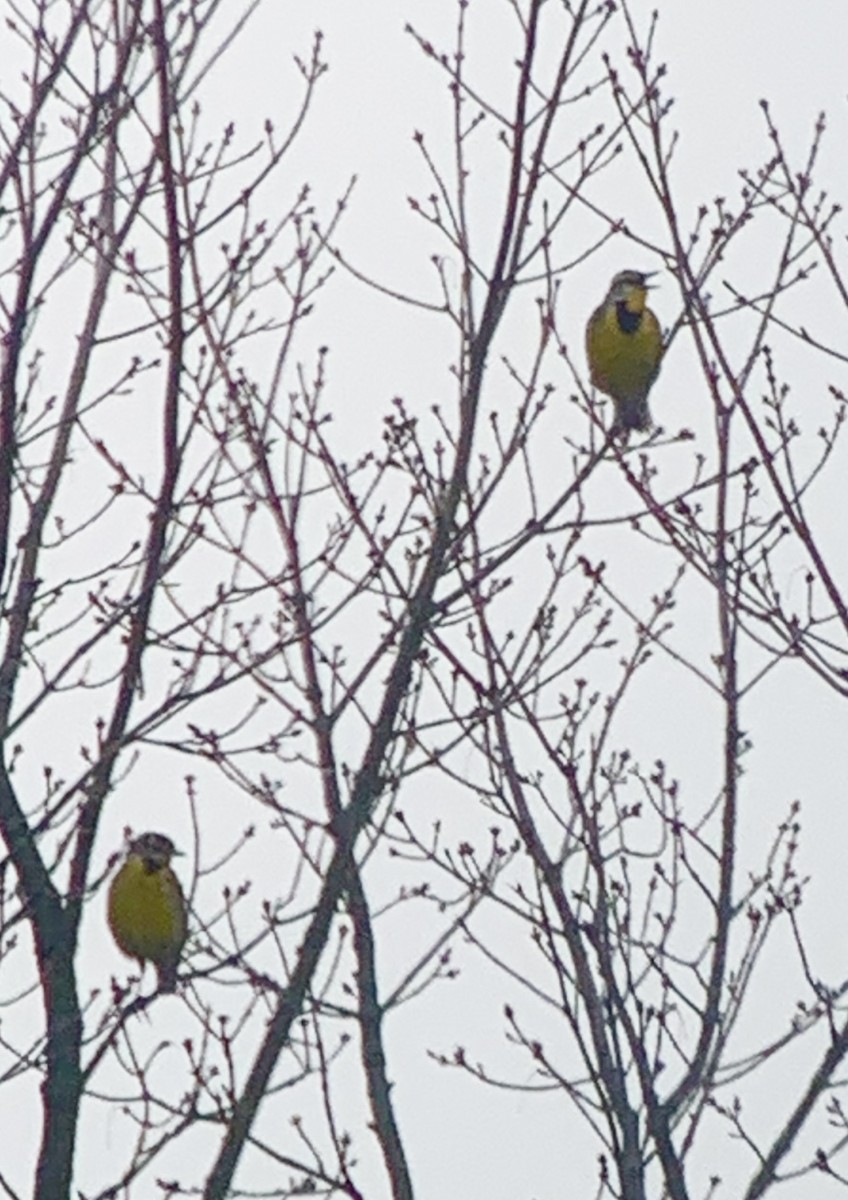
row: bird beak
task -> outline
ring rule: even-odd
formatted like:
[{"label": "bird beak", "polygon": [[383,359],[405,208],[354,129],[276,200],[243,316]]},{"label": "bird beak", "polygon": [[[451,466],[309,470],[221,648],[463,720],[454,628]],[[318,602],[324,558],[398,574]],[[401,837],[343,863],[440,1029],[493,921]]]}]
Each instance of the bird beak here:
[{"label": "bird beak", "polygon": [[643,272],[643,279],[645,283],[646,288],[650,288],[656,286],[656,285],[649,282],[654,276],[660,272],[657,271],[653,271],[649,272]]}]

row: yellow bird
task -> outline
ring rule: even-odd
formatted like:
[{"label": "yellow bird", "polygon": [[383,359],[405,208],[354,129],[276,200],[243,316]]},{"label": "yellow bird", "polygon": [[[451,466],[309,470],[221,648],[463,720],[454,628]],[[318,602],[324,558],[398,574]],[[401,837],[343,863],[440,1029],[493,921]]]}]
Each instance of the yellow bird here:
[{"label": "yellow bird", "polygon": [[586,348],[591,380],[594,386],[612,399],[615,407],[614,431],[646,431],[652,423],[648,403],[648,394],[658,374],[663,354],[662,332],[656,316],[646,305],[649,274],[626,270],[614,275],[604,301],[592,314],[586,327]]},{"label": "yellow bird", "polygon": [[182,887],[170,864],[173,857],[180,854],[171,839],[161,833],[147,832],[131,840],[125,861],[110,884],[108,899],[108,922],[114,940],[123,953],[143,963],[150,960],[156,967],[160,992],[176,991],[177,967],[187,934],[187,909]]}]

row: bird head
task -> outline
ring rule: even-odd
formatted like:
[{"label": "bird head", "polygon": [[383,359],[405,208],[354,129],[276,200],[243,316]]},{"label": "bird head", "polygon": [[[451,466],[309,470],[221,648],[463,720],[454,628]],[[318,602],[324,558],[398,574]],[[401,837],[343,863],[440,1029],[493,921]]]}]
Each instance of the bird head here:
[{"label": "bird head", "polygon": [[613,304],[624,303],[630,312],[641,312],[644,308],[646,300],[647,290],[652,286],[648,281],[656,272],[645,273],[632,270],[625,270],[616,274],[611,281],[607,298],[608,302]]},{"label": "bird head", "polygon": [[175,846],[171,839],[163,834],[155,832],[145,832],[130,841],[128,853],[142,858],[149,867],[157,870],[168,865],[172,857],[182,854]]}]

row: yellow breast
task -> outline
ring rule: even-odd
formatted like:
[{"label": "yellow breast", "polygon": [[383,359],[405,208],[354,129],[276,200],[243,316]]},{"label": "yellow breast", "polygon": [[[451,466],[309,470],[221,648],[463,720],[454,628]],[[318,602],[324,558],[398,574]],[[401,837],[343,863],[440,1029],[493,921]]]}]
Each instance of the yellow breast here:
[{"label": "yellow breast", "polygon": [[128,956],[158,964],[176,962],[186,938],[185,903],[179,882],[169,866],[150,871],[139,856],[130,855],[111,882],[108,900],[108,918],[111,931],[118,946]]},{"label": "yellow breast", "polygon": [[658,373],[662,354],[662,334],[655,316],[649,309],[645,309],[634,332],[625,332],[620,326],[615,305],[606,303],[594,312],[587,327],[587,354],[592,382],[600,390],[611,397],[622,400],[645,397]]}]

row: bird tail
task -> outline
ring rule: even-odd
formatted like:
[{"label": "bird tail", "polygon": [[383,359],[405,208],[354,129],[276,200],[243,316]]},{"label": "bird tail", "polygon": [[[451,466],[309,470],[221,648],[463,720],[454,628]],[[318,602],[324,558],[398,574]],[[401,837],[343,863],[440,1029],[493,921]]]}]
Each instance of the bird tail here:
[{"label": "bird tail", "polygon": [[158,986],[160,993],[174,993],[177,989],[177,962],[157,963]]},{"label": "bird tail", "polygon": [[634,397],[621,398],[616,401],[615,431],[626,431],[633,430],[644,432],[651,428],[652,420],[646,395],[638,395]]}]

